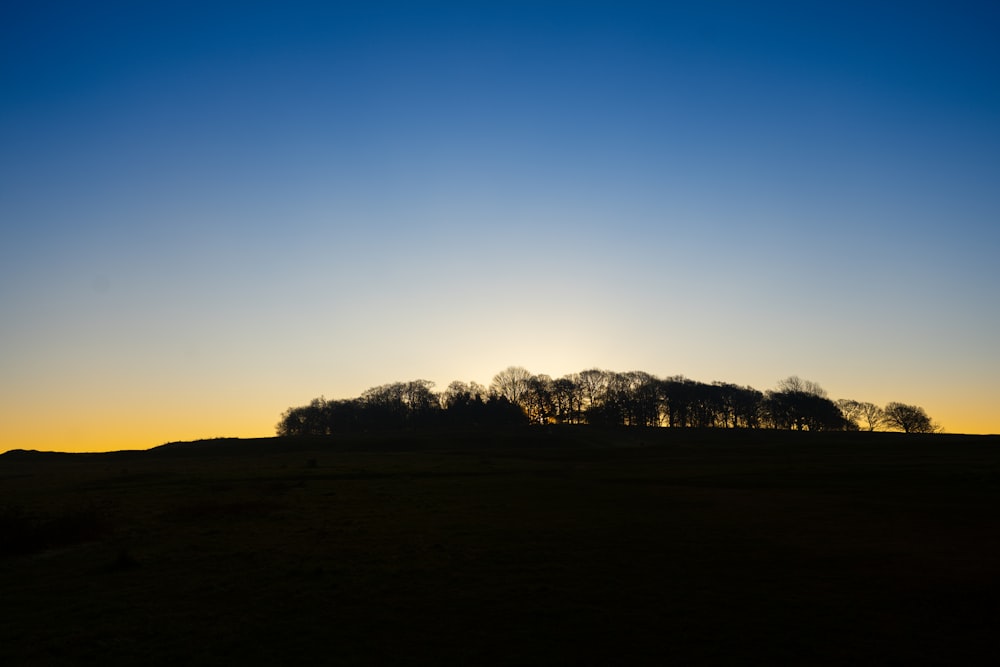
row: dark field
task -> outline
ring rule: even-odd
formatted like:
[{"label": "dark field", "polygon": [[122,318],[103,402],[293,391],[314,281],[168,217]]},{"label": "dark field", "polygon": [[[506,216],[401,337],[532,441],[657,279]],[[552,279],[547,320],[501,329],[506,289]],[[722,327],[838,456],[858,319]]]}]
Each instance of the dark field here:
[{"label": "dark field", "polygon": [[675,664],[919,665],[996,664],[1000,616],[1000,437],[657,430],[605,431],[575,428],[484,434],[400,434],[327,441],[219,441],[108,455],[44,455],[13,452],[0,458],[0,664],[384,664],[472,665]]}]

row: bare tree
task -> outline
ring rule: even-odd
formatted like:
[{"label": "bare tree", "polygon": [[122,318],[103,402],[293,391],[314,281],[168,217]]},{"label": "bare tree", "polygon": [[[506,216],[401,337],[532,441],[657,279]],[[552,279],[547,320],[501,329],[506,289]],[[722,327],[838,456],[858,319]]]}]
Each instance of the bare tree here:
[{"label": "bare tree", "polygon": [[653,375],[640,371],[632,371],[622,374],[625,380],[628,399],[626,403],[626,414],[629,425],[649,426],[660,426],[660,380]]},{"label": "bare tree", "polygon": [[808,430],[873,430],[888,428],[910,433],[931,433],[941,430],[920,407],[893,402],[883,409],[873,403],[844,399],[833,402],[819,384],[793,375],[778,382],[776,390],[764,392],[723,382],[707,384],[676,376],[661,379],[641,371],[621,373],[593,368],[555,380],[546,375],[535,376],[523,367],[511,366],[495,375],[488,388],[474,382],[453,381],[440,395],[433,391],[434,383],[426,380],[392,383],[368,389],[356,399],[329,401],[321,397],[304,406],[287,409],[276,428],[279,435],[324,435],[351,430],[436,424],[474,425],[576,423],[650,427],[659,426],[709,428],[770,428]]},{"label": "bare tree", "polygon": [[840,410],[846,422],[852,430],[859,430],[860,426],[859,422],[860,418],[860,402],[850,399],[838,399],[835,403]]},{"label": "bare tree", "polygon": [[423,423],[432,418],[440,410],[440,401],[438,395],[432,391],[434,385],[432,381],[419,379],[406,382],[397,382],[370,388],[363,392],[359,400],[364,407],[367,416],[380,423],[396,425]]},{"label": "bare tree", "polygon": [[918,406],[904,404],[897,402],[893,402],[886,405],[884,412],[885,423],[891,428],[901,430],[905,433],[932,433],[938,431],[939,427],[933,423],[924,410]]},{"label": "bare tree", "polygon": [[697,391],[696,387],[697,383],[687,379],[683,376],[679,375],[666,378],[660,382],[661,401],[667,416],[667,422],[670,427],[687,427],[693,425]]},{"label": "bare tree", "polygon": [[778,382],[776,391],[789,393],[793,392],[809,394],[823,398],[827,398],[827,392],[816,382],[804,380],[794,375]]},{"label": "bare tree", "polygon": [[847,399],[839,399],[836,403],[850,425],[859,430],[874,431],[885,423],[885,414],[882,408],[870,402],[858,401]]},{"label": "bare tree", "polygon": [[862,428],[869,431],[874,431],[881,427],[885,422],[885,414],[882,408],[870,402],[859,402],[859,415]]},{"label": "bare tree", "polygon": [[555,417],[558,422],[565,423],[579,423],[581,412],[581,396],[577,376],[569,375],[553,381],[551,394]]},{"label": "bare tree", "polygon": [[528,389],[525,395],[525,406],[529,419],[533,423],[544,424],[554,421],[554,408],[552,396],[553,382],[550,376],[543,374],[528,378]]},{"label": "bare tree", "polygon": [[433,390],[435,382],[421,379],[403,383],[402,398],[411,415],[417,415],[422,416],[440,409],[440,398]]},{"label": "bare tree", "polygon": [[579,374],[578,382],[582,399],[582,408],[584,411],[594,408],[598,408],[603,404],[607,391],[609,383],[609,372],[596,368],[583,371]]},{"label": "bare tree", "polygon": [[764,409],[773,428],[816,431],[823,430],[843,430],[847,425],[840,408],[830,399],[812,392],[797,390],[768,391],[764,401]]},{"label": "bare tree", "polygon": [[720,426],[738,428],[756,428],[759,424],[763,394],[755,389],[717,381],[712,384],[717,397],[718,414],[717,419]]},{"label": "bare tree", "polygon": [[447,409],[457,404],[466,404],[474,400],[484,401],[488,394],[486,387],[474,381],[469,383],[457,380],[450,383],[448,387],[440,396],[440,401],[443,408]]},{"label": "bare tree", "polygon": [[490,385],[491,394],[504,397],[512,404],[525,410],[525,400],[530,387],[529,382],[533,375],[524,368],[511,366],[495,375]]}]

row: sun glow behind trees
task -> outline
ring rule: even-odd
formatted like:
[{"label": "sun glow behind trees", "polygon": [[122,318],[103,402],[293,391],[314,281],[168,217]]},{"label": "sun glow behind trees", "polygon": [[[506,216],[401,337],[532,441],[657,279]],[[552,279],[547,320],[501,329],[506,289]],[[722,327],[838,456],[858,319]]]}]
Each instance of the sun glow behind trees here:
[{"label": "sun glow behind trees", "polygon": [[397,378],[431,378],[440,392],[453,377],[485,381],[511,361],[550,372],[554,384],[588,364],[767,387],[790,372],[821,379],[833,397],[851,396],[883,407],[894,400],[925,406],[951,433],[1000,433],[1000,309],[996,308],[1000,238],[1000,100],[995,63],[1000,61],[1000,4],[928,2],[871,9],[862,3],[416,3],[182,3],[148,0],[123,7],[93,2],[53,12],[45,3],[15,2],[0,20],[0,368],[0,447],[84,451],[147,447],[180,438],[269,435],[280,410],[320,395],[350,396]]},{"label": "sun glow behind trees", "polygon": [[438,425],[486,427],[519,424],[594,424],[599,425],[686,428],[768,428],[818,431],[841,430],[876,430],[882,426],[910,433],[929,433],[939,430],[920,407],[891,402],[884,410],[870,403],[844,399],[832,402],[818,383],[793,376],[779,382],[776,389],[765,392],[722,382],[707,384],[677,376],[661,379],[642,371],[620,372],[590,369],[553,380],[549,375],[534,375],[523,367],[511,366],[495,375],[489,387],[453,381],[442,394],[433,393],[433,383],[425,380],[392,383],[369,389],[358,398],[329,401],[319,397],[306,406],[289,408],[282,416],[277,428],[278,436],[323,435],[358,430]]}]

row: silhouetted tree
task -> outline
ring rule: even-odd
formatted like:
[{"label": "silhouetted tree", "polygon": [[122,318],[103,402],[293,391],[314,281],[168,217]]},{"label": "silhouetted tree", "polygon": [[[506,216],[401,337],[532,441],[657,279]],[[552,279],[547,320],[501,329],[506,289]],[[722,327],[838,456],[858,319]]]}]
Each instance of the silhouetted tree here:
[{"label": "silhouetted tree", "polygon": [[857,401],[849,399],[837,399],[836,404],[840,410],[845,420],[855,425],[856,428],[859,428],[858,420],[859,418],[860,403]]},{"label": "silhouetted tree", "polygon": [[450,409],[457,404],[467,404],[477,398],[481,401],[484,401],[488,394],[486,387],[478,383],[474,382],[467,383],[460,381],[453,381],[441,395],[440,400],[442,408],[446,409]]},{"label": "silhouetted tree", "polygon": [[362,393],[359,400],[364,407],[366,421],[373,425],[392,426],[397,427],[405,424],[407,415],[407,407],[403,400],[403,384],[398,382],[369,388]]},{"label": "silhouetted tree", "polygon": [[576,424],[580,422],[582,415],[582,398],[579,385],[574,375],[570,375],[554,380],[551,387],[551,396],[555,419],[560,423]]},{"label": "silhouetted tree", "polygon": [[682,376],[674,376],[666,379],[661,382],[660,392],[662,404],[667,417],[667,424],[672,427],[686,427],[699,426],[704,417],[700,404],[702,400],[701,396],[700,383],[687,379]]},{"label": "silhouetted tree", "polygon": [[324,397],[311,400],[309,405],[289,409],[284,412],[276,429],[279,436],[320,436],[357,429],[363,426],[365,421],[364,408],[358,400],[341,400],[327,401]]},{"label": "silhouetted tree", "polygon": [[875,431],[885,423],[885,411],[879,406],[870,402],[859,402],[859,427],[869,431]]},{"label": "silhouetted tree", "polygon": [[762,392],[751,387],[748,386],[739,388],[736,398],[737,404],[736,411],[737,425],[746,428],[758,428],[761,423],[762,410],[764,396]]},{"label": "silhouetted tree", "polygon": [[289,408],[281,415],[281,419],[277,426],[277,435],[284,436],[325,435],[330,433],[326,399],[321,397],[312,400],[307,406]]},{"label": "silhouetted tree", "polygon": [[631,371],[618,375],[617,385],[619,402],[624,424],[634,426],[659,426],[661,422],[660,407],[661,400],[659,379],[649,374],[641,371]]},{"label": "silhouetted tree", "polygon": [[721,421],[720,425],[724,427],[728,426],[734,428],[756,428],[760,426],[761,410],[763,396],[761,392],[751,388],[726,383],[716,382],[718,396],[717,400],[720,410],[718,417]]},{"label": "silhouetted tree", "polygon": [[287,409],[276,428],[279,435],[324,435],[351,430],[432,424],[481,425],[579,423],[651,427],[655,426],[711,428],[770,428],[804,430],[875,429],[883,425],[909,433],[933,432],[939,429],[920,407],[891,402],[884,410],[871,403],[848,400],[831,401],[820,384],[793,375],[778,382],[776,390],[766,392],[717,381],[707,385],[677,375],[662,380],[643,371],[617,372],[593,368],[555,380],[546,375],[533,376],[525,368],[512,366],[495,375],[488,389],[479,383],[452,382],[440,396],[433,391],[434,383],[423,379],[371,387],[356,399],[328,401],[321,396],[304,406]]},{"label": "silhouetted tree", "polygon": [[884,412],[880,407],[872,403],[840,398],[836,403],[853,429],[859,430],[874,431],[884,423]]},{"label": "silhouetted tree", "polygon": [[579,373],[578,384],[581,400],[581,411],[588,412],[593,409],[601,407],[604,401],[608,386],[610,373],[600,369],[589,369]]},{"label": "silhouetted tree", "polygon": [[440,407],[439,399],[432,389],[434,383],[426,380],[415,380],[407,382],[398,382],[371,388],[362,393],[360,400],[365,407],[366,419],[374,425],[395,426],[425,424],[431,422]]},{"label": "silhouetted tree", "polygon": [[905,433],[932,433],[940,429],[931,420],[922,407],[895,402],[891,402],[884,408],[884,421],[891,428],[901,430]]},{"label": "silhouetted tree", "polygon": [[495,375],[490,385],[490,395],[501,396],[525,411],[525,401],[526,395],[529,390],[529,381],[532,377],[531,373],[522,367],[511,366]]},{"label": "silhouetted tree", "polygon": [[587,422],[611,425],[638,426],[655,426],[660,424],[660,382],[652,375],[639,371],[634,371],[622,373],[601,371],[599,377],[594,371],[587,372],[590,389],[599,388],[599,392],[594,392],[589,406],[586,410]]},{"label": "silhouetted tree", "polygon": [[482,424],[490,426],[514,426],[527,424],[528,420],[527,416],[521,407],[512,403],[505,396],[492,396],[485,404],[483,412]]},{"label": "silhouetted tree", "polygon": [[767,393],[764,402],[764,409],[772,425],[776,428],[803,430],[844,430],[849,424],[838,405],[828,398],[825,390],[819,384],[794,376],[778,381],[778,389]]},{"label": "silhouetted tree", "polygon": [[[629,398],[627,384],[623,374],[609,371],[601,371],[600,381],[604,386],[598,398],[592,400],[590,405],[586,410],[587,422],[593,424],[616,426],[627,425],[626,409]],[[592,373],[588,373],[592,379],[597,379]]]},{"label": "silhouetted tree", "polygon": [[467,383],[455,381],[451,383],[441,397],[444,423],[457,426],[482,426],[486,425],[497,426],[524,423],[526,417],[521,409],[500,396],[489,397],[485,387],[475,382]]},{"label": "silhouetted tree", "polygon": [[434,421],[440,410],[440,398],[433,390],[434,382],[420,379],[404,383],[403,399],[408,411],[407,417],[410,422],[416,424],[428,423]]},{"label": "silhouetted tree", "polygon": [[588,409],[588,422],[598,424],[620,426],[628,424],[627,412],[629,399],[627,381],[623,373],[609,371],[603,373],[606,385],[602,399]]},{"label": "silhouetted tree", "polygon": [[817,383],[808,380],[804,380],[794,375],[778,382],[777,391],[782,392],[796,392],[815,395],[821,397],[826,398],[828,393]]},{"label": "silhouetted tree", "polygon": [[802,391],[773,391],[766,394],[764,407],[772,426],[781,429],[788,429],[818,431],[823,430],[843,430],[847,425],[840,410],[834,402],[822,396]]},{"label": "silhouetted tree", "polygon": [[529,378],[527,382],[527,389],[524,394],[523,401],[525,411],[531,423],[544,424],[554,421],[554,409],[552,395],[552,379],[547,375],[537,375]]},{"label": "silhouetted tree", "polygon": [[693,425],[700,428],[705,428],[725,426],[721,416],[724,411],[722,395],[719,387],[699,382],[692,382],[690,386],[693,393],[692,411]]}]

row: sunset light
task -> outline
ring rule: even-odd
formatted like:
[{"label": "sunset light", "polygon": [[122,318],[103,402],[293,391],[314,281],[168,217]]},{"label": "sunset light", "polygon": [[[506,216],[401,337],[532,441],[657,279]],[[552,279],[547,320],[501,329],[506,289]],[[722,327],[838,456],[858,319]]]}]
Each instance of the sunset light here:
[{"label": "sunset light", "polygon": [[187,3],[69,4],[58,11],[26,2],[0,12],[0,313],[0,448],[75,451],[142,449],[181,439],[272,436],[283,411],[318,397],[351,398],[384,383],[425,379],[441,392],[454,380],[483,383],[511,365],[555,378],[593,368],[771,389],[792,374],[820,383],[832,399],[918,404],[948,433],[1000,434],[1000,159],[1000,21],[992,5],[936,3],[881,8],[835,3],[812,9],[786,3],[584,3],[578,7],[548,3]]}]

